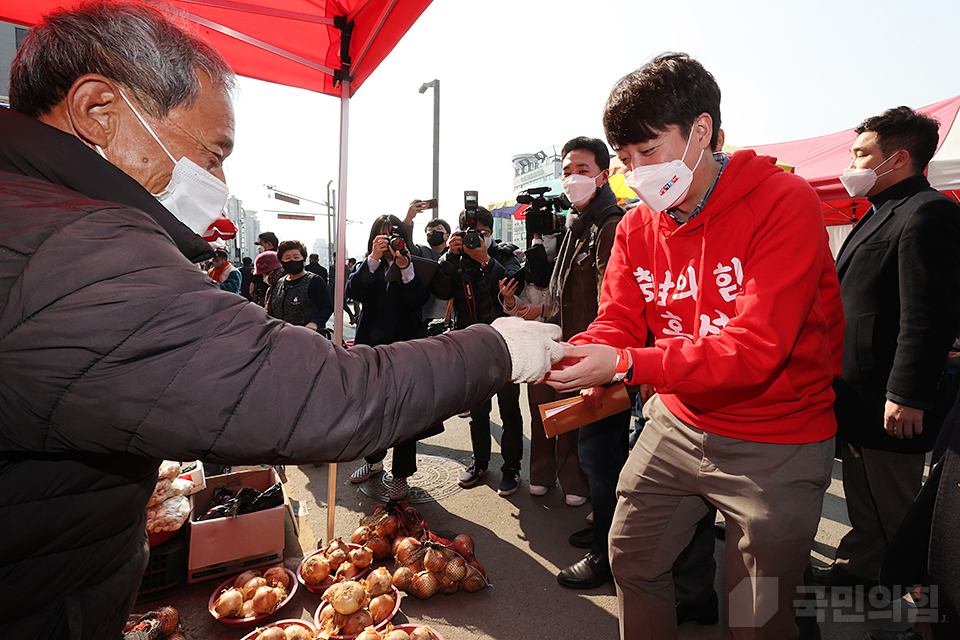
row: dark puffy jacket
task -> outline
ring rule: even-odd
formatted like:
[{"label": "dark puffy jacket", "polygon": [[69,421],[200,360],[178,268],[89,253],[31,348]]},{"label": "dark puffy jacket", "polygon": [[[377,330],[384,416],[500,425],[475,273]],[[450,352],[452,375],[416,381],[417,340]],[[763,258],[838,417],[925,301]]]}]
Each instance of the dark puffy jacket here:
[{"label": "dark puffy jacket", "polygon": [[475,261],[468,257],[446,251],[439,259],[439,267],[431,284],[431,292],[437,297],[444,300],[454,299],[455,326],[458,330],[478,323],[490,324],[496,318],[505,316],[499,296],[499,281],[506,277],[511,277],[520,269],[521,265],[515,253],[516,247],[508,243],[493,244],[488,251],[490,261],[484,269]]},{"label": "dark puffy jacket", "polygon": [[[0,108],[0,364],[0,530],[0,638],[116,638],[134,600],[146,562],[145,507],[155,483],[160,459],[201,460],[220,464],[289,463],[354,460],[405,439],[429,425],[492,396],[509,378],[509,355],[501,336],[488,327],[385,347],[341,349],[312,331],[269,318],[262,308],[221,290],[183,256],[191,246],[196,259],[205,243],[165,212],[145,190],[132,187],[131,179],[69,135]],[[97,201],[64,186],[107,193],[111,184],[124,194],[125,204]],[[84,174],[94,171],[100,177],[91,183]]]}]

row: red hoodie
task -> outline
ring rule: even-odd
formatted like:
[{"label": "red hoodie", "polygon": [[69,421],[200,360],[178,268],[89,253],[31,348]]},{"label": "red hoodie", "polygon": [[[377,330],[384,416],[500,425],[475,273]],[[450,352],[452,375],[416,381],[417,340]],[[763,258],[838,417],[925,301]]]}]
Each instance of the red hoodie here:
[{"label": "red hoodie", "polygon": [[[839,372],[844,322],[838,281],[818,198],[806,181],[775,166],[774,159],[746,150],[733,154],[702,213],[680,226],[665,213],[655,214],[641,204],[622,219],[603,283],[599,315],[587,330],[570,340],[575,344],[600,343],[630,349],[634,364],[629,384],[652,383],[671,412],[683,421],[709,432],[749,441],[792,444],[821,441],[836,434],[831,381]],[[647,343],[648,328],[656,339],[653,347],[636,347]]]}]

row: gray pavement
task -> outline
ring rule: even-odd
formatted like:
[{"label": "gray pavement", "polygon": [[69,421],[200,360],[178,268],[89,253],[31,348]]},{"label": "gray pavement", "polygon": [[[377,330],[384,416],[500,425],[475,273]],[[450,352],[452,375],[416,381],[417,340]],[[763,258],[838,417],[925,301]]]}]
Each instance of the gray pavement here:
[{"label": "gray pavement", "polygon": [[[500,479],[499,447],[495,441],[491,470],[475,487],[457,491],[437,501],[414,505],[435,532],[469,533],[476,541],[476,556],[486,567],[494,587],[477,592],[439,595],[424,601],[405,596],[396,621],[431,625],[447,640],[542,638],[618,639],[617,600],[612,583],[591,591],[572,591],[559,586],[554,578],[560,570],[582,557],[583,551],[567,545],[567,535],[584,527],[590,504],[573,508],[565,504],[562,489],[554,487],[542,498],[529,495],[525,469],[520,491],[505,499],[495,493]],[[901,600],[894,603],[873,602],[846,589],[824,591],[821,628],[823,639],[866,639],[868,629],[905,629],[912,606]],[[285,563],[295,570],[302,556],[316,548],[317,538],[326,538],[328,482],[329,467],[286,467],[286,490],[298,508],[299,537],[294,535],[289,521]],[[186,636],[191,640],[237,640],[250,631],[229,629],[214,621],[205,608],[217,580],[190,585],[167,600],[137,607],[140,612],[168,603],[182,612]],[[371,512],[377,502],[348,481],[358,463],[338,464],[334,535],[348,539],[363,515]],[[813,557],[822,566],[831,562],[838,541],[848,529],[838,463],[825,502]],[[422,442],[418,453],[446,458],[467,466],[471,457],[468,420],[455,417],[446,422],[446,432]],[[301,589],[278,618],[312,618],[321,598]],[[721,625],[700,627],[691,623],[680,628],[681,640],[718,640],[725,636]],[[719,568],[716,585],[723,606],[724,579],[723,564],[724,543],[718,541],[716,553]],[[528,456],[530,426],[524,398],[526,460]],[[498,440],[498,419],[494,402],[494,440]]]}]

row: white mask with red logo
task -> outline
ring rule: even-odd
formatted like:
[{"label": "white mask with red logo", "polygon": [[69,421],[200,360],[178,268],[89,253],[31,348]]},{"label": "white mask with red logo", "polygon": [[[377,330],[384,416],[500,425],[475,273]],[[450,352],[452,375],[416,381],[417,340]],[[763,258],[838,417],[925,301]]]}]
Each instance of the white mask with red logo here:
[{"label": "white mask with red logo", "polygon": [[683,162],[694,130],[692,126],[684,152],[680,159],[667,162],[637,167],[630,171],[624,173],[624,181],[638,196],[649,209],[656,212],[661,212],[674,206],[686,196],[692,183],[693,176],[703,156],[703,149],[693,170]]}]

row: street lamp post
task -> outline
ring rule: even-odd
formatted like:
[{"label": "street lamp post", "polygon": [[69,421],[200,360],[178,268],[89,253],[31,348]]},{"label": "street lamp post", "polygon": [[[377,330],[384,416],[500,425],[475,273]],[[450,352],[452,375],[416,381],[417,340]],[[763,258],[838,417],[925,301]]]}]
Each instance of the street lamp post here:
[{"label": "street lamp post", "polygon": [[433,154],[433,197],[438,203],[439,193],[439,149],[440,139],[439,135],[440,85],[438,78],[424,84],[419,88],[419,93],[423,94],[427,89],[433,87],[434,93]]}]

